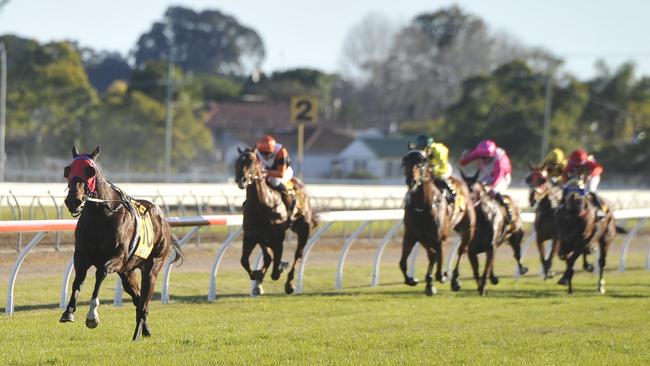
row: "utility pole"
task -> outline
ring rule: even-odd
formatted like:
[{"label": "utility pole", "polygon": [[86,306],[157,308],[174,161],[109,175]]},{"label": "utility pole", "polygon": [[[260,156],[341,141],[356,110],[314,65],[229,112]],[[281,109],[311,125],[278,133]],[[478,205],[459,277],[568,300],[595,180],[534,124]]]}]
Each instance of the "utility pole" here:
[{"label": "utility pole", "polygon": [[554,76],[556,68],[554,64],[550,69],[546,81],[544,118],[543,131],[542,144],[540,154],[540,160],[544,159],[548,149],[550,134],[550,126],[552,110],[552,93]]},{"label": "utility pole", "polygon": [[6,156],[5,143],[6,135],[5,137],[6,127],[6,90],[7,68],[6,50],[4,43],[0,42],[0,181],[4,182],[5,178],[6,162],[7,158]]},{"label": "utility pole", "polygon": [[168,70],[166,86],[167,86],[166,101],[166,121],[165,140],[164,163],[165,178],[168,182],[171,176],[172,154],[172,141],[173,119],[173,99],[174,73],[175,69],[174,64],[174,54],[173,49],[174,45],[173,38],[173,33],[170,24],[171,19],[167,19],[167,24],[164,32],[169,44],[168,63]]}]

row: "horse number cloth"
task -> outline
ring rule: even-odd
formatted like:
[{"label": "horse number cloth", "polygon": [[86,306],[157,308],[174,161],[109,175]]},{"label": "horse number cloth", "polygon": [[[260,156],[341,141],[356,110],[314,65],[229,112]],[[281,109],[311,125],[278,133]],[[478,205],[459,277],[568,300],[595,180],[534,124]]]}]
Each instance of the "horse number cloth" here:
[{"label": "horse number cloth", "polygon": [[154,230],[151,216],[148,211],[147,207],[132,199],[130,203],[135,207],[137,216],[140,216],[136,219],[138,227],[136,232],[138,236],[134,255],[144,259],[148,258],[153,248]]}]

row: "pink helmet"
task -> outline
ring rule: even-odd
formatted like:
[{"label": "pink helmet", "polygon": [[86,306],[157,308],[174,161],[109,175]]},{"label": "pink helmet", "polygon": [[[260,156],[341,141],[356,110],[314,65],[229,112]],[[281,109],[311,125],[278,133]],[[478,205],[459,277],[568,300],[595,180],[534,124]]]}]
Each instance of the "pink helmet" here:
[{"label": "pink helmet", "polygon": [[490,140],[484,140],[479,143],[475,149],[476,153],[479,157],[485,158],[488,157],[490,158],[495,156],[497,147],[494,141]]}]

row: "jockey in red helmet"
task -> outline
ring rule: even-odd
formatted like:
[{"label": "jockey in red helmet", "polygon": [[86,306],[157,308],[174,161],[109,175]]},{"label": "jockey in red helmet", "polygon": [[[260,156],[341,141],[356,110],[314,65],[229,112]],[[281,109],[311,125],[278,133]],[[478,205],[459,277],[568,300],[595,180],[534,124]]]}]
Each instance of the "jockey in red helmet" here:
[{"label": "jockey in red helmet", "polygon": [[506,208],[508,224],[512,220],[511,209],[508,203],[503,197],[501,193],[508,188],[511,182],[511,177],[512,169],[509,157],[505,151],[496,145],[494,141],[490,140],[483,140],[471,151],[463,155],[459,163],[462,167],[477,159],[479,166],[480,174],[479,179],[490,193],[494,197]]},{"label": "jockey in red helmet", "polygon": [[291,217],[295,203],[293,196],[289,192],[286,185],[293,177],[294,173],[290,165],[290,161],[288,151],[282,144],[277,143],[273,137],[269,135],[265,135],[258,140],[256,147],[256,154],[266,172],[267,176],[266,181],[270,186],[280,192],[282,200],[286,207],[288,212],[288,216]]},{"label": "jockey in red helmet", "polygon": [[596,193],[601,177],[601,175],[604,170],[602,166],[596,161],[593,155],[589,155],[584,149],[576,149],[571,153],[566,167],[563,174],[563,179],[565,183],[572,179],[582,176],[585,180],[585,187],[586,193],[592,197],[592,201],[596,204],[598,209],[602,211],[606,209],[604,203]]}]

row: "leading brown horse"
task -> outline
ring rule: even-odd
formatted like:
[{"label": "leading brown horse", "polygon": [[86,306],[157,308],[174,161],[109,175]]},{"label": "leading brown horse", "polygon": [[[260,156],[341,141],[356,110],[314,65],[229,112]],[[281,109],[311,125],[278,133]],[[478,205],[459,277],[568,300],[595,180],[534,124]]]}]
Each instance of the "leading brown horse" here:
[{"label": "leading brown horse", "polygon": [[[478,179],[478,171],[474,176],[468,177],[461,170],[461,175],[468,186],[476,212],[476,234],[466,249],[462,245],[458,251],[458,259],[467,250],[474,278],[477,283],[479,292],[482,296],[486,294],[486,285],[488,274],[493,285],[498,284],[499,280],[494,274],[494,257],[497,247],[507,240],[513,249],[518,268],[520,274],[527,274],[528,268],[521,263],[521,241],[524,235],[520,214],[518,209],[510,197],[504,195],[504,200],[510,201],[512,215],[510,224],[506,222],[506,213],[504,207],[486,191],[485,187]],[[479,278],[478,253],[486,253],[486,262],[483,273]],[[457,291],[460,287],[451,289]]]},{"label": "leading brown horse", "polygon": [[[457,200],[449,206],[444,193],[439,189],[435,183],[424,154],[419,151],[411,151],[403,158],[402,163],[408,189],[404,212],[404,233],[401,256],[399,265],[404,277],[404,282],[411,287],[417,285],[419,281],[407,275],[407,260],[416,242],[420,242],[426,250],[429,261],[426,276],[425,294],[430,296],[436,293],[432,275],[433,267],[436,263],[435,280],[443,283],[447,274],[442,275],[442,248],[447,239],[451,229],[457,231],[461,237],[461,242],[466,244],[473,239],[475,219],[467,187],[461,182],[453,178],[449,178],[457,188]],[[458,274],[455,270],[451,283],[458,282]]]},{"label": "leading brown horse", "polygon": [[[536,167],[529,163],[530,172],[525,180],[529,188],[529,200],[531,207],[535,207],[535,218],[533,226],[536,234],[536,242],[540,257],[544,279],[552,278],[554,274],[551,270],[553,257],[557,253],[558,247],[556,237],[556,229],[555,217],[556,211],[562,200],[562,187],[555,183],[549,178],[546,170],[540,167]],[[583,268],[587,271],[591,272],[595,269],[587,260],[588,253],[583,253]],[[551,239],[551,249],[547,255],[544,246],[544,242]]]},{"label": "leading brown horse", "polygon": [[[255,281],[253,291],[254,296],[261,295],[263,291],[261,284],[272,261],[273,265],[271,276],[272,280],[278,280],[282,272],[287,266],[287,262],[281,262],[287,226],[288,213],[279,193],[267,184],[265,174],[257,157],[255,149],[238,149],[239,156],[235,163],[235,179],[240,189],[246,189],[246,200],[244,204],[243,223],[244,236],[241,263],[251,280]],[[302,259],[304,249],[312,228],[316,223],[313,217],[307,192],[303,184],[295,177],[293,182],[297,197],[297,203],[292,216],[290,229],[297,234],[298,243],[291,268],[285,284],[285,293],[290,294],[294,292],[293,280],[296,267]],[[264,263],[261,270],[254,270],[250,268],[249,258],[254,248],[259,244],[262,250]]]},{"label": "leading brown horse", "polygon": [[557,284],[567,285],[569,294],[573,293],[572,280],[574,272],[573,267],[578,257],[590,251],[590,245],[597,242],[599,247],[599,274],[598,289],[599,293],[605,293],[605,282],[603,275],[608,249],[617,232],[626,232],[622,229],[616,227],[614,216],[612,210],[607,210],[601,220],[597,216],[597,210],[585,189],[585,183],[583,178],[577,178],[567,183],[564,192],[563,204],[558,209],[556,217],[559,245],[559,257],[565,260],[567,267],[562,277]]},{"label": "leading brown horse", "polygon": [[[97,309],[99,305],[98,295],[102,282],[108,274],[115,272],[119,274],[124,289],[131,297],[136,309],[136,324],[133,340],[138,340],[142,333],[147,338],[151,333],[148,323],[149,303],[153,294],[158,273],[172,248],[177,252],[176,259],[180,258],[180,247],[171,239],[170,228],[159,207],[147,200],[133,200],[113,184],[106,180],[94,161],[99,154],[99,146],[91,154],[79,154],[75,146],[72,151],[73,162],[64,169],[64,177],[68,179],[68,194],[64,202],[72,216],[79,216],[75,231],[75,248],[73,258],[75,273],[70,300],[59,322],[73,322],[80,288],[84,281],[90,265],[96,268],[95,283],[89,310],[86,319],[86,327],[95,328],[100,322]],[[135,269],[141,270],[141,286],[137,282]]]}]

